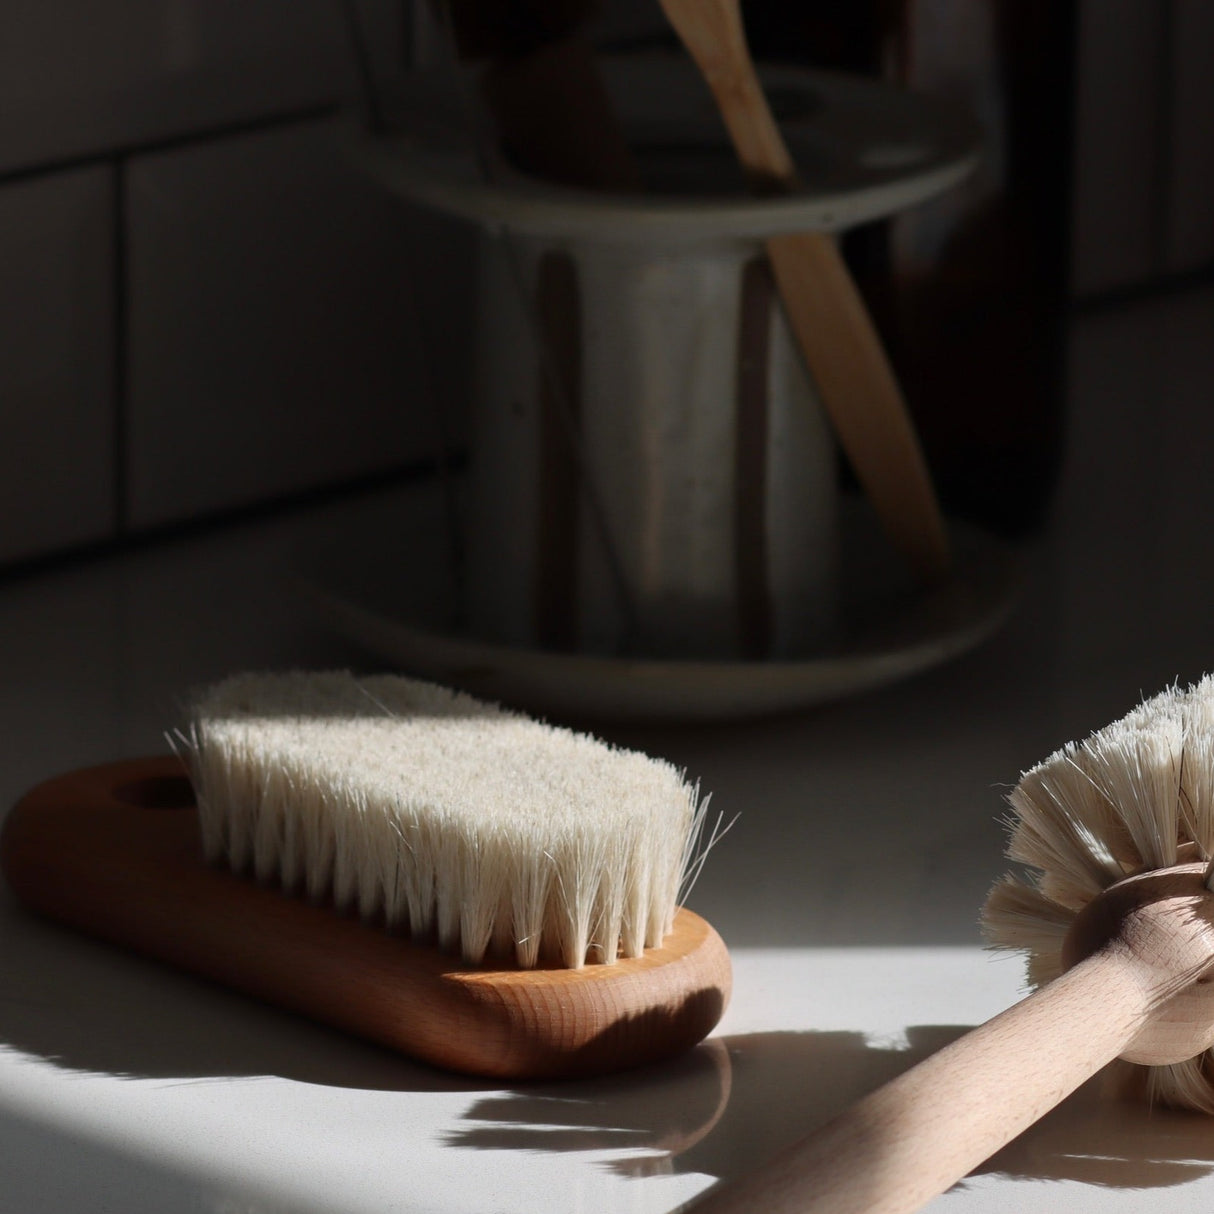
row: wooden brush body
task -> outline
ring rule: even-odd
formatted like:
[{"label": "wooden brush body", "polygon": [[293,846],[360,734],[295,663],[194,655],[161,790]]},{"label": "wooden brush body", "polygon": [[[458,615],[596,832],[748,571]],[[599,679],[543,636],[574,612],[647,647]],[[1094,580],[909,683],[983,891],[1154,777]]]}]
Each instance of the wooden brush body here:
[{"label": "wooden brush body", "polygon": [[53,919],[446,1069],[506,1079],[529,1079],[601,1073],[647,1063],[690,1047],[712,1031],[729,998],[731,969],[723,942],[709,924],[683,908],[664,943],[635,958],[577,969],[519,969],[511,965],[474,967],[434,949],[207,864],[202,857],[194,797],[180,760],[166,756],[85,769],[46,782],[29,792],[10,813],[0,837],[0,868],[17,895],[30,908]]}]

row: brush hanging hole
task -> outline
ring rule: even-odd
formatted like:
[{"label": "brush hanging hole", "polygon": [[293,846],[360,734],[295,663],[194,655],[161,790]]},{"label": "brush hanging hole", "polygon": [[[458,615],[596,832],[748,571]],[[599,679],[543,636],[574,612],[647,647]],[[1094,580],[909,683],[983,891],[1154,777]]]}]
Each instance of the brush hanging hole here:
[{"label": "brush hanging hole", "polygon": [[113,797],[123,804],[139,808],[172,810],[193,808],[196,803],[193,788],[186,776],[154,776],[131,781],[119,786],[113,790]]}]

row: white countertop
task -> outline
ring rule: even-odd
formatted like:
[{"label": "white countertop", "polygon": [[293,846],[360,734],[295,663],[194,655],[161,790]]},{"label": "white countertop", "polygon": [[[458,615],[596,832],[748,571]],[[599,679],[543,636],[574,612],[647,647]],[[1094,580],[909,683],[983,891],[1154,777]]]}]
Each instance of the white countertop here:
[{"label": "white countertop", "polygon": [[[1051,529],[1033,551],[1028,595],[1010,625],[973,654],[885,690],[801,714],[746,724],[611,728],[606,735],[684,764],[737,826],[712,856],[690,901],[731,945],[735,998],[711,1041],[672,1064],[606,1080],[502,1089],[430,1070],[32,919],[0,895],[0,1211],[368,1212],[373,1211],[671,1211],[722,1179],[741,1175],[846,1102],[1019,996],[1022,966],[982,952],[976,918],[988,887],[1002,871],[1002,794],[1023,770],[1065,741],[1123,714],[1141,694],[1214,668],[1214,581],[1208,569],[1214,526],[1214,293],[1207,290],[1087,316],[1074,326],[1069,457]],[[78,765],[159,750],[183,690],[237,668],[368,663],[367,655],[330,636],[284,580],[296,549],[408,514],[414,490],[393,490],[0,585],[0,802],[7,806],[31,783]],[[942,1210],[1135,1210],[1158,1188],[1174,1211],[1207,1209],[1214,1200],[1214,1122],[1110,1100],[1097,1080],[933,1206]]]}]

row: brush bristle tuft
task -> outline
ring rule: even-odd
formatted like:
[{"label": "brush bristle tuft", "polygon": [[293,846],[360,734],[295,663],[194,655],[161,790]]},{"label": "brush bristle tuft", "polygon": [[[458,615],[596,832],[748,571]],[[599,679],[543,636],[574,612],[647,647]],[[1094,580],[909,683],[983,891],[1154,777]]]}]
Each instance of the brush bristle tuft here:
[{"label": "brush bristle tuft", "polygon": [[[1103,890],[1133,872],[1175,865],[1183,858],[1209,859],[1214,851],[1214,675],[1186,689],[1175,685],[1079,743],[1070,743],[1025,773],[1008,799],[1013,811],[1007,856],[1030,869],[1027,878],[1006,877],[993,888],[983,912],[984,928],[993,948],[1027,952],[1029,983],[1039,987],[1062,973],[1062,942],[1077,913]],[[1209,1053],[1177,1066],[1148,1068],[1142,1087],[1150,1099],[1175,1106],[1214,1112],[1214,1090],[1208,1076],[1214,1061]]]},{"label": "brush bristle tuft", "polygon": [[703,816],[697,790],[672,765],[513,713],[445,688],[397,676],[356,677],[346,672],[237,675],[204,691],[194,701],[187,759],[197,795],[204,851],[209,859],[313,900],[330,899],[339,908],[462,954],[466,961],[579,967],[588,959],[609,964],[660,944],[671,926],[692,840]]}]

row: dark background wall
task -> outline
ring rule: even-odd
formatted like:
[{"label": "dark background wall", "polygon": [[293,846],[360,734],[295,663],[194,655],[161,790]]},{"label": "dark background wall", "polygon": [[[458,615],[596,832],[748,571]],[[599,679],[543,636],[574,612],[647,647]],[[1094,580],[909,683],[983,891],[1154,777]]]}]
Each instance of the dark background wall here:
[{"label": "dark background wall", "polygon": [[[347,12],[327,0],[117,0],[101,7],[74,0],[16,0],[6,6],[0,49],[0,566],[12,566],[422,466],[439,450],[436,410],[458,442],[472,267],[468,235],[389,199],[351,167],[343,153],[365,97],[348,37],[347,16],[358,14],[378,88],[436,53],[434,24],[405,0],[358,0]],[[867,71],[957,98],[986,122],[995,155],[966,193],[931,213],[853,236],[847,248],[899,360],[941,482],[960,507],[995,518],[1011,487],[1048,499],[1061,361],[1049,335],[1058,311],[1206,273],[1214,262],[1213,9],[1197,0],[1079,0],[1078,4],[953,0],[839,3],[749,0],[746,17],[758,55]],[[593,32],[601,46],[632,47],[662,42],[662,22],[651,0],[606,0]],[[980,410],[973,409],[975,375],[1010,352],[1029,353],[1018,378],[991,379]],[[927,237],[943,223],[956,237],[944,252]],[[982,332],[949,329],[987,307]],[[976,352],[971,366],[940,357],[940,348]]]}]

